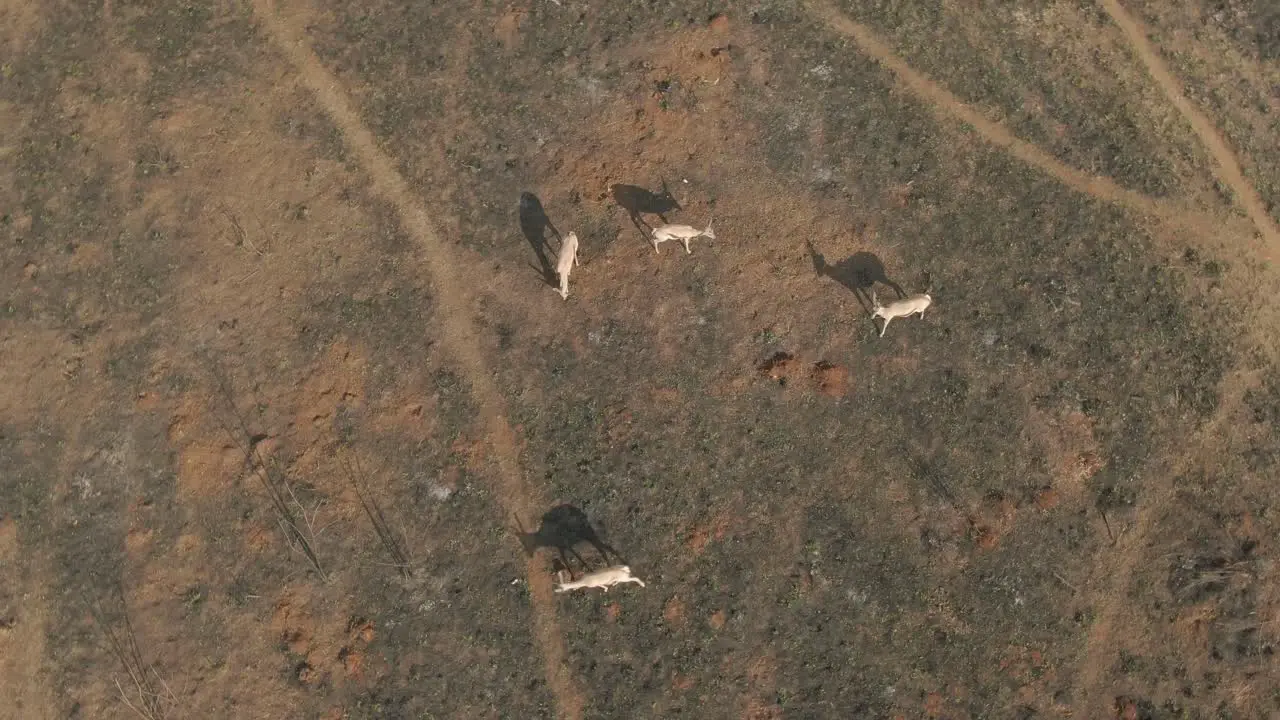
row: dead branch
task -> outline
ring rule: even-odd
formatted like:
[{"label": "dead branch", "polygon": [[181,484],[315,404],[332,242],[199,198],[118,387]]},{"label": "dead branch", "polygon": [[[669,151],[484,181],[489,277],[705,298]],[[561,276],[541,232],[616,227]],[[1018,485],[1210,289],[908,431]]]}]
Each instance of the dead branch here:
[{"label": "dead branch", "polygon": [[391,557],[394,565],[403,578],[408,578],[411,574],[408,559],[387,522],[383,512],[365,486],[363,479],[364,475],[359,463],[359,456],[354,456],[350,462],[344,453],[342,460],[343,467],[366,515],[369,519],[381,543]]},{"label": "dead branch", "polygon": [[280,523],[291,544],[296,544],[324,583],[329,579],[314,549],[314,528],[307,524],[308,532],[303,531],[286,497],[285,492],[302,509],[294,494],[284,471],[275,460],[263,456],[243,416],[237,408],[229,381],[213,367],[211,371],[240,433],[236,433],[217,411],[213,413],[219,424],[244,455],[247,463],[251,464],[253,475],[258,478],[265,490]]}]

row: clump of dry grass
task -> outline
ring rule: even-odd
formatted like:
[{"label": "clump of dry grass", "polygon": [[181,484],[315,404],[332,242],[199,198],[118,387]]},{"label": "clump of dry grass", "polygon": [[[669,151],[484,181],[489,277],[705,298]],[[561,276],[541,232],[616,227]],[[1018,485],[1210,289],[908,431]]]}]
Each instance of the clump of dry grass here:
[{"label": "clump of dry grass", "polygon": [[403,578],[409,578],[411,574],[409,559],[391,529],[379,505],[369,492],[364,480],[364,473],[360,466],[358,457],[354,454],[344,454],[342,461],[344,469],[362,507],[381,543],[391,557],[394,566]]},{"label": "clump of dry grass", "polygon": [[85,602],[94,623],[107,640],[111,651],[122,665],[128,677],[129,683],[122,683],[118,677],[113,679],[122,701],[137,715],[146,720],[165,720],[168,711],[178,704],[177,698],[156,669],[144,662],[128,612],[122,589],[117,588],[121,610],[123,629],[119,634],[113,630],[98,602]]}]

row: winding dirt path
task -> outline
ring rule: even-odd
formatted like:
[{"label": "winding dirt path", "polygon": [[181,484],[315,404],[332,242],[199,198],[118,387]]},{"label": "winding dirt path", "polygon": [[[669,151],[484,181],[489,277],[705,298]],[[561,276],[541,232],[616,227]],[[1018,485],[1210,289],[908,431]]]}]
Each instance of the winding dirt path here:
[{"label": "winding dirt path", "polygon": [[983,116],[979,110],[966,103],[939,84],[913,68],[893,51],[886,42],[867,26],[847,16],[826,0],[810,0],[807,4],[811,11],[838,33],[851,39],[859,49],[893,74],[905,87],[922,100],[942,120],[954,119],[969,125],[986,141],[1009,152],[1014,157],[1040,170],[1068,187],[1109,203],[1124,205],[1144,213],[1163,215],[1168,213],[1155,199],[1123,187],[1108,177],[1090,175],[1062,162],[1033,144],[1017,137],[1004,126]]},{"label": "winding dirt path", "polygon": [[805,4],[813,15],[838,33],[852,40],[858,49],[892,73],[906,89],[923,101],[940,120],[955,120],[968,125],[985,141],[1004,150],[1017,159],[1041,171],[1066,186],[1104,202],[1125,207],[1178,228],[1186,228],[1203,238],[1214,233],[1214,223],[1210,219],[1176,205],[1124,187],[1109,177],[1088,174],[1061,161],[1034,144],[1016,136],[1005,126],[984,116],[979,109],[965,102],[941,85],[913,68],[892,50],[888,43],[867,26],[849,17],[827,0],[807,0]]},{"label": "winding dirt path", "polygon": [[[377,144],[375,137],[363,122],[334,75],[323,66],[293,22],[281,16],[273,0],[254,0],[253,7],[262,27],[316,97],[322,108],[340,131],[350,152],[371,180],[373,191],[395,209],[404,230],[422,247],[439,308],[441,339],[454,355],[459,369],[469,382],[497,469],[500,485],[495,491],[506,515],[516,513],[525,516],[540,514],[543,504],[536,489],[527,482],[520,464],[517,438],[506,416],[505,404],[482,355],[472,317],[470,299],[454,269],[461,266],[455,252],[440,238],[431,220],[390,157]],[[572,720],[582,717],[585,699],[566,663],[564,643],[557,616],[551,579],[540,556],[528,558],[526,571],[537,641],[543,653],[548,682],[557,702],[561,718]]]},{"label": "winding dirt path", "polygon": [[[1154,553],[1152,536],[1158,519],[1174,498],[1174,478],[1188,470],[1200,456],[1212,456],[1223,449],[1215,448],[1230,431],[1228,425],[1243,402],[1250,372],[1239,366],[1225,376],[1219,388],[1220,400],[1215,415],[1190,438],[1182,457],[1165,470],[1165,479],[1148,483],[1131,526],[1113,552],[1101,557],[1096,575],[1103,586],[1096,591],[1096,619],[1089,632],[1080,666],[1079,689],[1074,711],[1083,718],[1107,710],[1111,696],[1108,669],[1114,661],[1120,641],[1116,630],[1131,609],[1127,601],[1135,569]],[[1137,21],[1115,0],[1099,0],[1107,13],[1122,31],[1137,59],[1142,62],[1165,96],[1185,118],[1216,165],[1216,177],[1233,191],[1236,201],[1242,206],[1264,241],[1264,250],[1273,260],[1280,256],[1280,235],[1256,189],[1247,181],[1235,156],[1211,121],[1186,98],[1177,79],[1173,76]],[[1257,341],[1264,344],[1270,328],[1259,328]]]},{"label": "winding dirt path", "polygon": [[1245,178],[1235,155],[1211,121],[1190,102],[1182,91],[1181,85],[1168,68],[1148,39],[1142,27],[1123,7],[1118,0],[1100,0],[1101,4],[1113,21],[1123,32],[1137,58],[1141,61],[1167,98],[1187,121],[1216,164],[1218,179],[1232,189],[1236,200],[1245,211],[1265,240],[1274,261],[1280,249],[1280,233],[1255,187]]},{"label": "winding dirt path", "polygon": [[[1098,717],[1113,710],[1109,668],[1113,665],[1119,641],[1117,628],[1126,624],[1130,606],[1128,598],[1135,569],[1153,554],[1155,525],[1173,499],[1175,487],[1171,479],[1188,471],[1202,454],[1219,452],[1254,374],[1243,361],[1224,376],[1218,388],[1219,403],[1215,414],[1188,438],[1180,454],[1147,467],[1148,481],[1131,525],[1126,527],[1113,548],[1096,558],[1096,567],[1087,590],[1093,600],[1097,618],[1090,629],[1077,670],[1077,693],[1073,711],[1077,717]],[[1040,148],[1020,138],[909,65],[869,27],[845,15],[828,0],[806,0],[809,10],[836,32],[851,39],[858,49],[895,75],[901,83],[941,119],[957,120],[970,126],[983,139],[1073,189],[1108,203],[1124,206],[1177,228],[1185,228],[1202,241],[1221,235],[1221,228],[1208,218],[1123,187],[1110,178],[1089,175],[1062,162]],[[1125,36],[1135,57],[1142,62],[1163,93],[1190,125],[1216,166],[1214,175],[1231,190],[1264,242],[1261,249],[1242,237],[1230,249],[1249,260],[1260,249],[1273,261],[1280,258],[1280,234],[1256,189],[1246,180],[1238,160],[1212,122],[1186,98],[1177,79],[1173,76],[1137,21],[1115,0],[1099,1]],[[1264,348],[1280,327],[1280,315],[1263,310],[1252,338]]]}]

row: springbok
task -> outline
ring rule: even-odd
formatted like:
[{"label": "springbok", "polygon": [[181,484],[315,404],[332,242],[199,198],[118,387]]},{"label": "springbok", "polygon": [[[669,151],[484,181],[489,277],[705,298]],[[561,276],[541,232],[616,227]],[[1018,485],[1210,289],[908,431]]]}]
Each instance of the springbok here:
[{"label": "springbok", "polygon": [[554,591],[560,593],[576,589],[601,588],[607,593],[610,587],[616,584],[633,583],[645,588],[645,583],[631,574],[629,566],[625,565],[617,565],[583,575],[579,580],[559,583],[555,586]]},{"label": "springbok", "polygon": [[656,254],[658,250],[658,244],[670,240],[680,240],[683,244],[687,254],[691,254],[689,244],[690,240],[699,237],[704,237],[714,240],[716,236],[712,224],[713,218],[704,230],[700,230],[688,225],[663,225],[653,229],[651,238]]},{"label": "springbok", "polygon": [[575,232],[569,232],[564,238],[560,248],[557,260],[556,271],[559,276],[560,287],[557,291],[566,301],[568,294],[568,284],[571,268],[579,264],[577,253],[579,243]]},{"label": "springbok", "polygon": [[892,301],[887,305],[880,304],[873,289],[872,294],[873,311],[872,318],[880,317],[884,320],[879,336],[883,337],[889,323],[893,318],[904,317],[917,313],[923,318],[923,312],[931,305],[931,297],[927,292]]}]

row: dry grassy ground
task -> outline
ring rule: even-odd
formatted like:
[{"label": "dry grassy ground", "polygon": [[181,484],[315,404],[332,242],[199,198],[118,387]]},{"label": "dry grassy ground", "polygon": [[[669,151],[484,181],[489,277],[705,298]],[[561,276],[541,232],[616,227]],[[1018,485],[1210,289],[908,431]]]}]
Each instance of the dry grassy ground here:
[{"label": "dry grassy ground", "polygon": [[[442,3],[395,0],[0,0],[0,716],[16,718],[1252,718],[1280,716],[1276,479],[1280,476],[1280,265],[1280,10],[1244,0],[979,3],[848,0]],[[560,501],[578,507],[648,586],[554,595],[549,552],[525,556],[515,534]],[[667,218],[701,227],[714,214],[717,238],[655,252],[609,193],[618,182],[657,189],[664,180],[682,207]],[[583,242],[567,302],[551,290],[519,212],[521,193],[535,194],[553,225]],[[879,268],[908,293],[931,287],[935,306],[877,336],[857,284]]]}]

